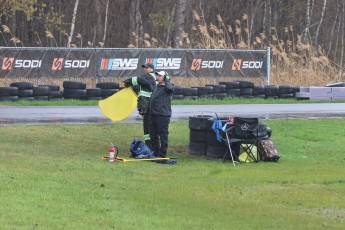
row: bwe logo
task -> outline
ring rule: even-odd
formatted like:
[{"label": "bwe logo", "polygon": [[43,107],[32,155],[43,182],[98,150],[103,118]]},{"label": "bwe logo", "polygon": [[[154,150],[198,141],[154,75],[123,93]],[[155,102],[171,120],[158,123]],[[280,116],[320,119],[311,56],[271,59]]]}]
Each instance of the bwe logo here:
[{"label": "bwe logo", "polygon": [[180,69],[181,62],[181,58],[146,58],[146,62],[149,63],[153,64],[155,67],[155,69]]},{"label": "bwe logo", "polygon": [[110,59],[105,59],[103,58],[101,62],[101,70],[133,70],[137,69],[138,63],[138,59],[124,59],[120,58]]}]

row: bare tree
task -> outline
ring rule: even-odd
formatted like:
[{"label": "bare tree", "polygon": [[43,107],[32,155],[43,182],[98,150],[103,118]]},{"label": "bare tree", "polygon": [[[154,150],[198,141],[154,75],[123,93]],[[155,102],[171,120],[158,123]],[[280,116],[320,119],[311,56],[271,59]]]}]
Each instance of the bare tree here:
[{"label": "bare tree", "polygon": [[[335,49],[334,47],[335,52],[335,56],[337,56],[337,53],[339,41],[339,37],[341,33],[340,34],[342,22],[342,17],[340,17],[338,21],[337,30],[337,34],[335,44]],[[340,7],[341,13],[342,11]]]},{"label": "bare tree", "polygon": [[318,43],[317,39],[318,40],[319,33],[322,23],[324,19],[324,15],[326,10],[327,0],[324,0],[324,2],[321,14],[320,20],[317,27],[315,34],[314,41],[314,45],[317,45]]},{"label": "bare tree", "polygon": [[[336,15],[333,22],[331,33],[331,35],[330,33],[331,37],[334,37],[334,32],[338,18],[339,18],[339,13],[340,9],[339,5],[339,1],[337,1],[337,6],[339,6],[335,9],[337,9],[336,11]],[[330,39],[329,42],[327,54],[328,57],[329,55],[332,47],[332,43],[333,39]]]},{"label": "bare tree", "polygon": [[96,17],[94,21],[95,21],[94,30],[94,38],[92,42],[92,45],[95,45],[96,41],[97,42],[103,41],[101,39],[101,34],[103,33],[102,28],[102,16],[103,14],[102,9],[104,8],[102,2],[102,0],[95,0],[94,4],[96,13]]},{"label": "bare tree", "polygon": [[107,31],[108,16],[109,4],[109,0],[107,0],[105,17],[104,30],[103,39],[102,41],[104,45],[105,43],[105,42]]},{"label": "bare tree", "polygon": [[178,0],[177,3],[176,7],[175,22],[174,44],[174,47],[178,48],[183,46],[183,36],[185,28],[185,14],[186,10],[187,0]]},{"label": "bare tree", "polygon": [[272,11],[271,0],[267,0],[266,2],[267,6],[268,16],[268,37],[270,43],[271,41],[271,35],[272,19]]},{"label": "bare tree", "polygon": [[71,45],[72,40],[74,32],[75,25],[76,21],[77,11],[79,3],[79,0],[76,0],[73,12],[73,15],[71,25],[70,33],[68,37],[68,40],[67,47],[70,47]]},{"label": "bare tree", "polygon": [[139,7],[141,18],[140,22],[142,29],[143,33],[146,33],[151,34],[152,31],[151,30],[150,20],[149,16],[153,9],[153,0],[141,0],[140,5],[139,3]]},{"label": "bare tree", "polygon": [[[165,44],[167,45],[169,43],[171,35],[172,26],[174,17],[175,17],[175,13],[176,5],[173,5],[173,7],[170,14],[168,14],[168,23],[167,34]],[[169,1],[171,2],[173,0]]]},{"label": "bare tree", "polygon": [[309,31],[311,23],[311,0],[308,0],[307,2],[306,19],[306,25],[302,35],[302,42],[305,44],[307,44],[309,40],[308,38],[309,36]]},{"label": "bare tree", "polygon": [[342,11],[342,22],[341,39],[341,47],[340,62],[339,66],[340,66],[339,70],[340,70],[342,74],[343,70],[343,65],[344,49],[344,43],[345,27],[345,3],[343,0]]},{"label": "bare tree", "polygon": [[133,35],[135,36],[134,40],[135,46],[138,47],[140,46],[139,41],[140,34],[142,34],[141,17],[140,11],[139,10],[140,0],[131,0],[129,4],[130,4],[129,15],[128,13],[129,19],[129,35],[130,33],[129,37],[133,37]]},{"label": "bare tree", "polygon": [[[250,30],[249,30],[250,32],[248,36],[248,39],[247,44],[249,48],[250,46],[250,41],[251,41],[254,34],[255,33],[254,22],[256,15],[257,10],[260,8],[263,3],[263,2],[260,1],[262,0],[257,0],[255,6],[254,5],[252,0],[251,3],[251,17],[250,26]],[[247,27],[248,29],[248,26]]]}]

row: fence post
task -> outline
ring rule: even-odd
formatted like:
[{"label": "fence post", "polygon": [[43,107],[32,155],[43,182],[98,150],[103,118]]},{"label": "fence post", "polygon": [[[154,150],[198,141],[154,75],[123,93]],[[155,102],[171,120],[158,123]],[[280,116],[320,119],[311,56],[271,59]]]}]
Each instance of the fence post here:
[{"label": "fence post", "polygon": [[267,74],[266,85],[270,85],[270,47],[268,47],[267,50]]}]

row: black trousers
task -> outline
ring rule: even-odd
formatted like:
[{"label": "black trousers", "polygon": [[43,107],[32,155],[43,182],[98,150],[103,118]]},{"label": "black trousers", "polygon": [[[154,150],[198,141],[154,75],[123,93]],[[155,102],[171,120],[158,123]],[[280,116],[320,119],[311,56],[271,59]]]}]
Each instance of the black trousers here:
[{"label": "black trousers", "polygon": [[168,131],[170,120],[170,116],[152,115],[150,117],[150,136],[152,148],[151,149],[154,153],[157,156],[162,157],[166,157],[168,146],[168,137],[169,131]]},{"label": "black trousers", "polygon": [[143,116],[143,124],[144,138],[143,138],[144,140],[146,145],[152,150],[152,145],[150,139],[150,116],[148,113],[146,114],[141,115]]}]

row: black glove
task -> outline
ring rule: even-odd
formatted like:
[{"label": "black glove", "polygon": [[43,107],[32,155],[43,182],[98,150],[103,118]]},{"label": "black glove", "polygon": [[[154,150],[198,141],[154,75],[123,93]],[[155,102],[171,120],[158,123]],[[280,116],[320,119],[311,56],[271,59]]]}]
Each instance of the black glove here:
[{"label": "black glove", "polygon": [[125,86],[126,87],[130,87],[131,85],[131,79],[125,79],[127,80],[123,81]]}]

